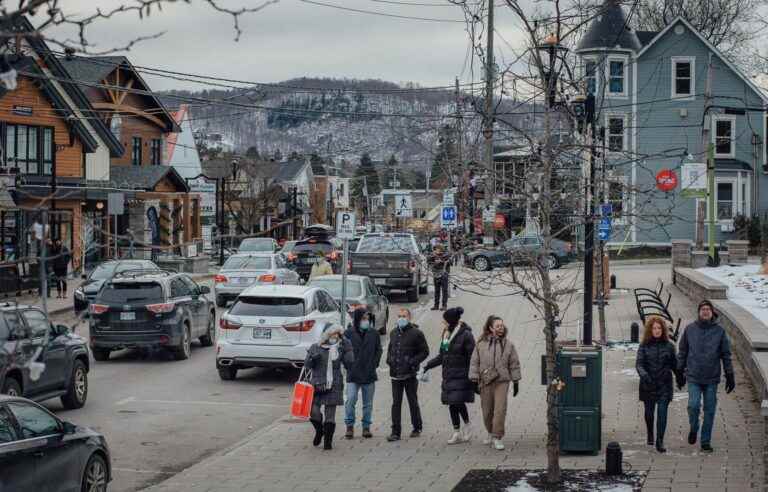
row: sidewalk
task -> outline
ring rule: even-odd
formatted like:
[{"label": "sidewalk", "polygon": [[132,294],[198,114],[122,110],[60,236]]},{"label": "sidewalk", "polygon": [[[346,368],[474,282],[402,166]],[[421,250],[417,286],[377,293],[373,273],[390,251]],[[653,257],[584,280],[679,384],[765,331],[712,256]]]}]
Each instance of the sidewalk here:
[{"label": "sidewalk", "polygon": [[[185,470],[149,490],[154,492],[233,491],[405,491],[450,490],[472,468],[546,468],[544,387],[540,385],[540,355],[544,352],[540,321],[527,303],[518,297],[483,297],[462,293],[449,304],[465,307],[465,318],[477,337],[489,313],[500,314],[506,321],[521,358],[523,373],[519,397],[510,398],[505,451],[499,452],[481,444],[482,431],[479,402],[469,406],[476,438],[471,443],[453,446],[445,444],[451,429],[447,410],[440,402],[440,370],[431,372],[432,381],[421,385],[419,392],[424,421],[424,432],[419,439],[408,439],[409,423],[408,410],[403,408],[404,439],[396,443],[387,443],[391,395],[386,370],[381,370],[374,403],[374,439],[362,440],[358,423],[355,440],[336,439],[334,451],[324,452],[311,446],[311,425],[291,420],[287,415],[247,437],[235,446]],[[764,423],[741,364],[735,360],[737,388],[731,395],[725,395],[721,385],[713,439],[714,454],[702,455],[697,446],[687,445],[687,392],[677,392],[670,408],[666,444],[669,451],[663,456],[645,444],[645,427],[639,400],[634,347],[622,346],[605,351],[603,393],[602,448],[610,441],[618,441],[632,470],[647,471],[644,491],[727,491],[764,490]],[[615,292],[606,311],[609,340],[628,340],[631,322],[637,319],[631,291]],[[669,267],[644,265],[613,268],[623,289],[654,286],[657,276],[668,282]],[[433,355],[438,341],[440,312],[420,311],[418,321],[427,336]],[[566,311],[567,315],[560,332],[560,340],[578,337],[580,297],[576,297]],[[604,453],[597,456],[562,456],[562,468],[603,469]],[[694,305],[674,289],[671,310],[686,321],[694,316]],[[343,435],[343,409],[337,409],[338,435]],[[286,414],[290,397],[285,395]]]}]

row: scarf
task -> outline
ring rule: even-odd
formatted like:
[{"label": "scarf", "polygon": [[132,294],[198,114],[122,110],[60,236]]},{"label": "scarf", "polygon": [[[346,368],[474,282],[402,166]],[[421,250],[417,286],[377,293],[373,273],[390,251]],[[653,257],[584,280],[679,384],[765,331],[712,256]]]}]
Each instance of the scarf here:
[{"label": "scarf", "polygon": [[451,332],[445,331],[444,330],[440,348],[441,351],[447,352],[449,346],[451,342],[458,332],[460,331],[461,326],[459,323]]},{"label": "scarf", "polygon": [[333,362],[339,359],[339,348],[340,342],[333,344],[329,344],[331,343],[321,345],[321,347],[328,350],[328,358],[326,370],[325,387],[320,389],[327,391],[332,389],[334,379],[333,374]]}]

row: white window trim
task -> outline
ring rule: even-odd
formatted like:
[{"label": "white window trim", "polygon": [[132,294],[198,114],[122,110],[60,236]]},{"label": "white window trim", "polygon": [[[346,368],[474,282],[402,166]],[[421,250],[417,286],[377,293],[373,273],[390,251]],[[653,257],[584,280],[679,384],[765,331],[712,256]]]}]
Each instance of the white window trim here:
[{"label": "white window trim", "polygon": [[[605,75],[605,83],[606,85],[605,96],[611,98],[628,98],[628,87],[629,79],[628,75],[629,67],[629,60],[627,56],[611,55],[606,57],[605,67],[604,71]],[[612,61],[621,61],[623,64],[623,92],[610,92],[611,83],[610,66]]]},{"label": "white window trim", "polygon": [[[627,151],[629,142],[627,129],[628,115],[623,113],[609,113],[605,115],[605,147],[607,155],[620,155]],[[609,144],[610,130],[610,126],[609,124],[611,119],[623,119],[623,139],[622,150],[620,151],[611,150]]]},{"label": "white window trim", "polygon": [[600,92],[600,68],[599,59],[594,56],[582,56],[582,79],[584,83],[584,94],[588,94],[587,85],[587,69],[586,71],[587,62],[593,62],[595,65],[595,70],[593,76],[595,80],[595,92],[594,94],[596,98]]},{"label": "white window trim", "polygon": [[[677,100],[695,100],[696,86],[695,57],[683,56],[677,56],[675,57],[671,57],[671,97]],[[676,65],[681,62],[686,63],[690,63],[691,71],[690,85],[691,93],[689,94],[678,94],[676,91]]]},{"label": "white window trim", "polygon": [[[751,217],[751,198],[750,173],[743,172],[739,172],[735,175],[731,176],[715,176],[715,212],[717,212],[718,201],[717,188],[719,183],[731,183],[733,188],[732,213],[732,217],[739,215],[743,215],[747,217]],[[718,219],[716,222],[717,226],[728,225],[732,225],[734,219]],[[709,207],[705,206],[705,226],[709,226]],[[742,183],[746,182],[747,186],[745,187],[746,197],[742,197]],[[740,210],[743,202],[746,206],[746,210]],[[706,198],[700,198],[696,202],[706,201]]]},{"label": "white window trim", "polygon": [[[712,134],[712,142],[715,147],[714,151],[715,158],[735,158],[736,140],[736,117],[733,115],[713,115],[711,124],[712,126],[711,130]],[[721,154],[717,153],[717,121],[729,121],[731,124],[731,152],[726,154]]]},{"label": "white window trim", "polygon": [[605,187],[603,191],[604,197],[604,202],[610,202],[610,183],[621,183],[623,195],[622,196],[622,216],[612,220],[613,225],[622,226],[627,224],[628,215],[629,213],[630,197],[631,193],[628,189],[629,185],[628,186],[629,181],[628,177],[623,175],[614,175],[612,176],[606,176],[605,183]]}]

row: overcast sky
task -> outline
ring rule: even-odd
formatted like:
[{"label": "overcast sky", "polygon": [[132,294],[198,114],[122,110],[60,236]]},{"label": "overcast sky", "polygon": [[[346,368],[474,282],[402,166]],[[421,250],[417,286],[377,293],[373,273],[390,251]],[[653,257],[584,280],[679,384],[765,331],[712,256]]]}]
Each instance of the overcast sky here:
[{"label": "overcast sky", "polygon": [[[374,78],[397,82],[413,81],[426,86],[450,85],[456,75],[466,82],[470,80],[470,66],[465,64],[469,39],[463,23],[429,22],[393,18],[350,12],[304,3],[299,0],[282,0],[258,13],[241,16],[242,36],[236,43],[231,16],[215,12],[200,0],[192,0],[193,5],[175,4],[140,21],[134,12],[99,21],[90,31],[89,41],[101,49],[117,47],[136,37],[166,32],[161,38],[141,42],[127,54],[134,64],[192,73],[262,82],[274,82],[304,76]],[[392,14],[440,19],[463,20],[462,10],[444,0],[392,0],[401,2],[427,4],[419,6],[385,3],[375,0],[317,0],[325,3]],[[88,14],[98,7],[105,10],[123,3],[130,4],[131,0],[68,0],[62,3],[69,13]],[[154,90],[177,88],[198,89],[203,85],[158,78],[146,77]],[[497,28],[507,40],[512,41],[514,36],[509,14],[498,8]],[[224,6],[257,6],[261,0],[219,0]],[[506,47],[497,37],[498,55],[503,55]],[[61,30],[49,34],[62,37]],[[475,81],[480,78],[475,69]]]}]

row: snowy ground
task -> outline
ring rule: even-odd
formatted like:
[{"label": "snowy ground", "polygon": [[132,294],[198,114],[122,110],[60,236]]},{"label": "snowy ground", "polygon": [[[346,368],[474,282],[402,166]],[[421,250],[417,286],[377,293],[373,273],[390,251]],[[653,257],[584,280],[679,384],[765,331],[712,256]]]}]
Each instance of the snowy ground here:
[{"label": "snowy ground", "polygon": [[729,300],[741,306],[765,324],[768,325],[768,276],[756,274],[761,266],[756,264],[739,266],[722,266],[714,268],[701,268],[697,270],[711,278],[719,281],[728,287],[727,296]]}]

